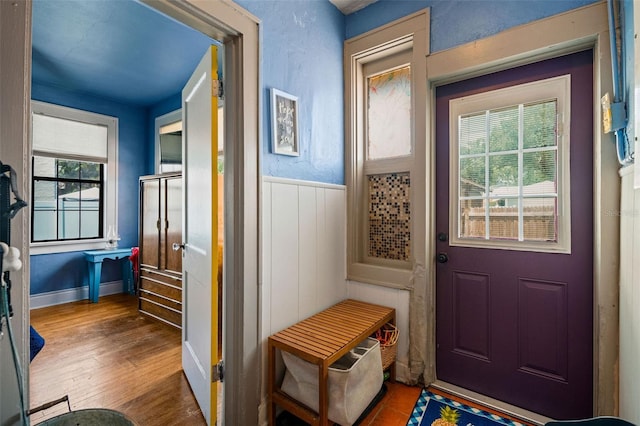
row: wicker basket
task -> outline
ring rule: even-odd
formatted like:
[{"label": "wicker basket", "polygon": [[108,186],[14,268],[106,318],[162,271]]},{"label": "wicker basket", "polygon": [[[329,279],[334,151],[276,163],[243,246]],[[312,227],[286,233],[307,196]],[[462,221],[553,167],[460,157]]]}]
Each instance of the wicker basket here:
[{"label": "wicker basket", "polygon": [[379,340],[380,344],[382,367],[384,371],[395,361],[397,354],[397,344],[399,332],[396,326],[390,323],[386,323],[381,329],[376,332],[376,339]]}]

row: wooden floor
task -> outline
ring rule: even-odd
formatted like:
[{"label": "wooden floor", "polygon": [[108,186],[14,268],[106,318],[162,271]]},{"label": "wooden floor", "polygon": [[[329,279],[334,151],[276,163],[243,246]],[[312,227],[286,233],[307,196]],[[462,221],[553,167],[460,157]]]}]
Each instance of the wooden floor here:
[{"label": "wooden floor", "polygon": [[[206,424],[181,369],[181,332],[138,313],[136,297],[123,294],[100,298],[97,304],[80,301],[31,311],[31,323],[45,339],[45,346],[30,364],[30,404],[32,408],[67,395],[72,409],[93,408],[109,408],[123,412],[140,426],[171,425],[197,426]],[[388,383],[386,394],[359,426],[405,426],[420,392],[420,388]],[[68,411],[65,403],[31,415],[31,422],[35,424]],[[227,421],[229,426],[243,426]]]},{"label": "wooden floor", "polygon": [[[167,425],[206,425],[203,417],[181,369],[181,334],[179,330],[138,314],[136,297],[123,294],[100,297],[98,304],[81,301],[31,311],[31,324],[45,340],[45,346],[30,364],[30,408],[68,395],[72,409],[93,408],[109,408],[123,412],[140,426]],[[65,403],[31,415],[31,423],[36,424],[46,419],[69,411]]]}]

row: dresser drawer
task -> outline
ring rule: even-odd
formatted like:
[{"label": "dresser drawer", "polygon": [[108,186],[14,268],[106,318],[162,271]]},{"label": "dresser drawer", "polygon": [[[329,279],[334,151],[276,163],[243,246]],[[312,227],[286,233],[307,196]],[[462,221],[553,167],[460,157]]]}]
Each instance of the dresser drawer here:
[{"label": "dresser drawer", "polygon": [[182,287],[182,281],[181,277],[172,275],[168,273],[141,268],[140,273],[141,278],[151,280],[157,282],[168,284],[181,289]]},{"label": "dresser drawer", "polygon": [[147,299],[141,295],[139,300],[140,302],[140,311],[170,324],[179,328],[181,328],[182,320],[182,315],[180,311],[177,311],[166,306]]},{"label": "dresser drawer", "polygon": [[160,296],[166,298],[171,299],[177,302],[182,302],[182,289],[171,284],[170,284],[156,280],[153,278],[142,276],[140,283],[140,295],[142,296],[143,292],[148,293],[152,293]]},{"label": "dresser drawer", "polygon": [[153,292],[148,291],[144,289],[140,289],[140,298],[150,301],[169,308],[182,313],[182,306],[181,302],[176,300],[164,297]]}]

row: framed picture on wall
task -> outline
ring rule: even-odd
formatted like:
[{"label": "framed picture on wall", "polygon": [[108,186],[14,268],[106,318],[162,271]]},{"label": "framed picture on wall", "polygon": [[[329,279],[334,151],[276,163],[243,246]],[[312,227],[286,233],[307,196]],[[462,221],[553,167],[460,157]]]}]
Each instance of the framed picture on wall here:
[{"label": "framed picture on wall", "polygon": [[271,88],[271,119],[272,153],[293,156],[299,156],[298,114],[297,97],[274,88]]}]

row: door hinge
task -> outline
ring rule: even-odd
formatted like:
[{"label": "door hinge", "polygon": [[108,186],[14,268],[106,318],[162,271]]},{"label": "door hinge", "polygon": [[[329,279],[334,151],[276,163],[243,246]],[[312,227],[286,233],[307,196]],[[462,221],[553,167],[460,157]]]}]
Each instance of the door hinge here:
[{"label": "door hinge", "polygon": [[224,376],[224,361],[222,360],[216,364],[212,366],[212,382],[219,382],[217,381],[223,382]]},{"label": "door hinge", "polygon": [[223,84],[222,80],[213,79],[212,82],[212,97],[224,98],[223,97],[224,95]]}]

